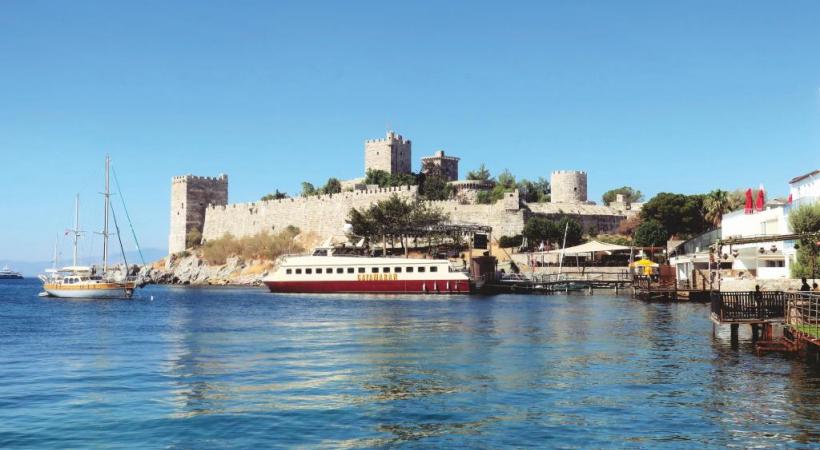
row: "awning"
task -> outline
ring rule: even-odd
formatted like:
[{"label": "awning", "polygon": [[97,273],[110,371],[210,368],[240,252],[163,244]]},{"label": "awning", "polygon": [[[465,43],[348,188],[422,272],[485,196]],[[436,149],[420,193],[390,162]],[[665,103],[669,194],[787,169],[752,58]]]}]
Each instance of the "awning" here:
[{"label": "awning", "polygon": [[572,255],[585,254],[601,252],[629,251],[632,247],[613,244],[604,243],[593,240],[577,246],[566,248],[562,250],[553,250],[545,253],[552,254],[557,254]]},{"label": "awning", "polygon": [[630,269],[631,268],[636,267],[657,267],[660,265],[656,263],[646,259],[642,259],[629,264]]}]

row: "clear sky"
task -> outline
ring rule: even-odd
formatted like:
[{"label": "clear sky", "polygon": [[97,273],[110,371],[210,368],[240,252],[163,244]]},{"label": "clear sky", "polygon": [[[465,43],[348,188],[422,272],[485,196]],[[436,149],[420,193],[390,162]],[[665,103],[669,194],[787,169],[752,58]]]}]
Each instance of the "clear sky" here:
[{"label": "clear sky", "polygon": [[144,247],[167,248],[170,177],[183,174],[230,175],[230,201],[252,201],[277,188],[295,194],[304,179],[321,185],[330,175],[345,179],[363,175],[363,140],[382,137],[388,127],[412,139],[415,171],[420,157],[440,148],[461,158],[461,174],[483,162],[495,173],[507,167],[518,177],[537,178],[558,169],[587,170],[591,200],[610,188],[628,184],[650,196],[661,191],[690,193],[763,185],[775,195],[785,195],[789,179],[820,166],[820,6],[816,1],[771,2],[739,1],[658,2],[566,1],[508,2],[218,1],[156,1],[120,2],[0,1],[0,259],[49,260],[55,235],[72,223],[74,192],[82,194],[84,229],[100,228],[102,171],[105,152],[111,154]]}]

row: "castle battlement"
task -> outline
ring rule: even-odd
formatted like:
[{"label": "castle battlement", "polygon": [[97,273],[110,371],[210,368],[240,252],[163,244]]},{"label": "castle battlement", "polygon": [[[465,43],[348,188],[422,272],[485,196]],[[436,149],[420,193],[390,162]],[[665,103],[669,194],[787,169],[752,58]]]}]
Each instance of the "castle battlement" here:
[{"label": "castle battlement", "polygon": [[368,139],[364,142],[369,143],[377,143],[384,142],[397,141],[403,143],[410,143],[410,139],[404,139],[403,136],[392,131],[388,131],[385,138],[379,139]]},{"label": "castle battlement", "polygon": [[333,194],[326,194],[303,197],[292,197],[281,199],[262,200],[254,202],[238,203],[223,205],[208,205],[208,210],[221,211],[247,209],[252,212],[254,208],[263,207],[274,207],[277,205],[314,205],[324,202],[331,202],[363,200],[370,196],[381,196],[394,193],[415,196],[419,187],[415,186],[399,186],[365,190],[350,191]]},{"label": "castle battlement", "polygon": [[172,183],[181,183],[194,181],[195,182],[200,181],[204,182],[221,183],[228,183],[228,176],[225,174],[221,174],[215,177],[201,176],[197,176],[190,174],[185,175],[172,177]]},{"label": "castle battlement", "polygon": [[576,170],[557,170],[550,173],[555,174],[569,174],[584,175],[588,174],[584,171]]}]

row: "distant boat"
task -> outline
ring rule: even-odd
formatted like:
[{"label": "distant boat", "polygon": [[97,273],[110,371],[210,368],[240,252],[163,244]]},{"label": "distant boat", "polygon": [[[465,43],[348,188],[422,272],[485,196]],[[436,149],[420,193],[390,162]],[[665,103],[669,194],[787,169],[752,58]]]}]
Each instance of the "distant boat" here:
[{"label": "distant boat", "polygon": [[0,270],[0,279],[23,279],[23,277],[21,273],[13,271],[7,266],[4,267],[4,268]]},{"label": "distant boat", "polygon": [[131,298],[137,283],[127,276],[127,263],[124,271],[120,272],[118,277],[113,271],[109,271],[108,261],[109,251],[108,239],[109,235],[108,223],[110,206],[109,171],[110,160],[106,156],[105,175],[104,210],[103,247],[103,265],[102,270],[99,274],[93,267],[77,266],[77,246],[78,240],[82,233],[79,226],[79,194],[76,199],[75,209],[75,226],[73,230],[68,230],[73,236],[73,265],[59,269],[56,268],[56,248],[55,252],[55,267],[47,270],[39,277],[43,283],[43,290],[50,296],[64,298]]}]

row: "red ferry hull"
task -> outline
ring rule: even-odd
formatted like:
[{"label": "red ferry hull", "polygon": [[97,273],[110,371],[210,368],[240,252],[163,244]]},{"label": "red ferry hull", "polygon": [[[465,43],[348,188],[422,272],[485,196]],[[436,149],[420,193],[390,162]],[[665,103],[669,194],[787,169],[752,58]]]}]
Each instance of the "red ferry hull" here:
[{"label": "red ferry hull", "polygon": [[274,293],[408,293],[431,294],[470,294],[470,284],[468,280],[373,280],[371,281],[264,281],[265,285]]}]

